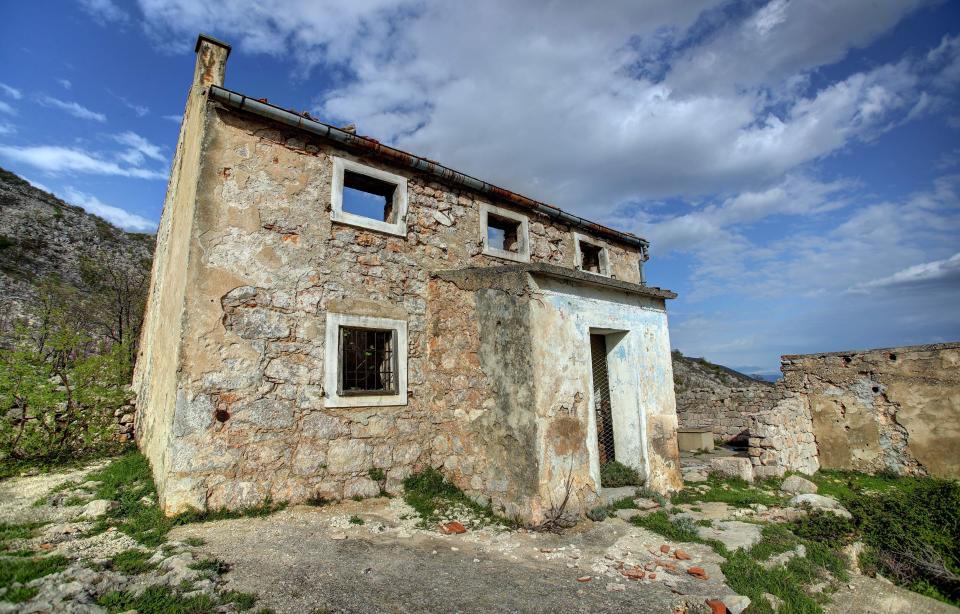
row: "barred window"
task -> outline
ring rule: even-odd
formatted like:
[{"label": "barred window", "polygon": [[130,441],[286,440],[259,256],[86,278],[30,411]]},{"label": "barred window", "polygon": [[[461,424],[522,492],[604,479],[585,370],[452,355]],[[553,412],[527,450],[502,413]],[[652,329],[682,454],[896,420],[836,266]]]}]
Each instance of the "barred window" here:
[{"label": "barred window", "polygon": [[340,363],[339,393],[343,395],[392,394],[397,392],[395,338],[394,331],[341,326],[340,331],[339,355]]}]

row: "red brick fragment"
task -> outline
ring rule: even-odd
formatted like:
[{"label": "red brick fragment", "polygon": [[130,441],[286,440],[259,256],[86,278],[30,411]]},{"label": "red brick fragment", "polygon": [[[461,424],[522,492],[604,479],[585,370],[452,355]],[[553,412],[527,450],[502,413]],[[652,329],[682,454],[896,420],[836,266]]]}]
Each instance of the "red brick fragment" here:
[{"label": "red brick fragment", "polygon": [[702,567],[690,567],[687,571],[688,574],[702,580],[706,580],[710,577]]},{"label": "red brick fragment", "polygon": [[727,614],[727,609],[725,605],[722,601],[715,599],[706,600],[706,604],[711,608],[713,614]]},{"label": "red brick fragment", "polygon": [[589,582],[593,579],[592,578],[591,576],[582,576],[577,578],[578,583],[579,582]]},{"label": "red brick fragment", "polygon": [[691,556],[684,551],[684,550],[678,549],[674,552],[674,557],[679,560],[691,560]]},{"label": "red brick fragment", "polygon": [[461,534],[467,532],[466,527],[461,523],[457,521],[453,521],[440,525],[440,532],[446,535],[455,534]]},{"label": "red brick fragment", "polygon": [[640,580],[644,578],[646,574],[642,568],[638,566],[639,567],[631,567],[622,571],[621,570],[622,575],[632,580]]},{"label": "red brick fragment", "polygon": [[671,550],[670,549],[669,545],[664,544],[660,546],[660,552],[665,554],[669,552]]}]

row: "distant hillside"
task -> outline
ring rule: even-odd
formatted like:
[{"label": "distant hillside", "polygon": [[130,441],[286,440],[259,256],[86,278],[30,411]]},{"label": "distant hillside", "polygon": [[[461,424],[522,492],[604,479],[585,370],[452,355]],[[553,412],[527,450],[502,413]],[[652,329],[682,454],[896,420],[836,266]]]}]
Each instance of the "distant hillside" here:
[{"label": "distant hillside", "polygon": [[105,283],[119,283],[127,286],[141,284],[148,280],[154,242],[154,235],[127,232],[32,185],[15,174],[0,168],[0,334],[8,333],[15,321],[29,319],[37,304],[43,284],[51,284],[69,292],[74,291],[82,297],[103,291]]},{"label": "distant hillside", "polygon": [[687,357],[675,349],[672,353],[675,385],[680,389],[691,389],[706,388],[711,389],[750,387],[748,386],[770,384],[769,380],[757,378],[720,365],[712,363],[703,358]]}]

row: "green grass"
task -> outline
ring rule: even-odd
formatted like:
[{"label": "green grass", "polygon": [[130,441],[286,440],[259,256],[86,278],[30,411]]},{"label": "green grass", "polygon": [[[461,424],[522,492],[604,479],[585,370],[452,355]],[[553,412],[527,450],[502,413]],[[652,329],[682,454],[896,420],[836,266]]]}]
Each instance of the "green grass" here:
[{"label": "green grass", "polygon": [[494,514],[491,508],[481,506],[469,498],[457,487],[445,479],[441,473],[429,466],[426,470],[404,479],[404,499],[417,512],[421,519],[421,524],[429,524],[437,521],[443,512],[453,507],[464,507],[470,510],[476,517],[484,522],[511,525],[509,521]]},{"label": "green grass", "polygon": [[10,588],[12,584],[17,583],[24,584],[38,578],[62,571],[67,567],[68,561],[65,557],[58,555],[54,556],[40,556],[34,557],[0,558],[0,588]]},{"label": "green grass", "polygon": [[[755,485],[738,478],[723,478],[711,473],[706,481],[674,494],[671,498],[671,502],[675,505],[705,502],[722,502],[734,507],[745,508],[755,504],[773,506],[782,504],[785,500],[783,496],[767,494],[764,490],[770,490],[770,485],[765,482]],[[707,486],[706,490],[698,490],[703,486]]]},{"label": "green grass", "polygon": [[49,523],[45,522],[37,522],[17,524],[11,524],[0,521],[0,554],[8,548],[8,542],[14,540],[27,539],[35,535],[37,529]]},{"label": "green grass", "polygon": [[[784,601],[779,613],[808,614],[822,613],[822,608],[818,600],[826,600],[825,596],[813,597],[807,594],[807,587],[825,580],[846,581],[848,577],[846,560],[833,544],[827,544],[802,538],[793,533],[787,526],[780,524],[764,524],[761,541],[748,551],[737,550],[730,553],[720,541],[699,538],[697,526],[706,526],[706,522],[693,522],[687,517],[673,517],[663,510],[631,520],[633,524],[655,532],[673,541],[707,544],[727,560],[720,565],[728,585],[736,592],[750,597],[752,601],[751,612],[767,614],[773,612],[771,605],[762,595],[768,592]],[[794,557],[785,565],[766,570],[761,563],[771,557],[794,549],[801,544],[806,548],[806,557]],[[730,480],[716,480],[709,492],[715,491],[719,485]],[[742,492],[747,485],[734,483],[733,487]],[[755,494],[748,491],[749,497]]]},{"label": "green grass", "polygon": [[194,537],[189,537],[183,540],[185,544],[191,547],[198,547],[203,546],[206,542],[202,538]]},{"label": "green grass", "polygon": [[131,549],[115,555],[111,560],[109,564],[111,568],[121,573],[132,575],[138,575],[155,569],[156,565],[148,561],[151,557],[153,553],[135,549]]},{"label": "green grass", "polygon": [[97,448],[79,454],[65,453],[45,456],[22,460],[6,459],[0,465],[0,480],[23,475],[31,475],[55,472],[61,472],[65,470],[79,468],[91,462],[116,455],[129,448],[128,444],[106,443]]},{"label": "green grass", "polygon": [[265,516],[284,508],[287,504],[275,504],[268,500],[260,505],[238,510],[211,510],[203,512],[193,510],[171,517],[165,515],[159,505],[145,505],[140,499],[154,497],[156,492],[148,460],[136,450],[125,454],[99,471],[88,474],[86,481],[102,482],[95,490],[93,498],[112,500],[118,503],[117,507],[95,523],[90,533],[103,532],[112,525],[145,546],[156,547],[165,541],[167,533],[176,526],[193,523],[235,518]]},{"label": "green grass", "polygon": [[235,591],[228,591],[221,594],[221,601],[223,604],[227,604],[231,603],[235,605],[237,610],[243,611],[250,610],[254,605],[257,600],[256,595],[233,590]]},{"label": "green grass", "polygon": [[229,565],[220,559],[212,558],[204,558],[189,565],[189,568],[198,571],[204,572],[208,575],[211,575],[225,573],[230,569]]},{"label": "green grass", "polygon": [[354,515],[353,515],[349,518],[349,522],[350,524],[359,525],[363,525],[366,523],[363,519],[358,516]]},{"label": "green grass", "polygon": [[219,604],[219,600],[207,595],[202,595],[186,597],[178,591],[174,591],[167,587],[156,585],[149,587],[138,596],[128,592],[113,591],[102,596],[97,603],[112,614],[135,609],[139,614],[206,614],[214,611]]},{"label": "green grass", "polygon": [[0,601],[5,601],[13,603],[23,603],[33,598],[39,593],[39,589],[32,587],[26,587],[23,586],[9,589],[0,599]]}]

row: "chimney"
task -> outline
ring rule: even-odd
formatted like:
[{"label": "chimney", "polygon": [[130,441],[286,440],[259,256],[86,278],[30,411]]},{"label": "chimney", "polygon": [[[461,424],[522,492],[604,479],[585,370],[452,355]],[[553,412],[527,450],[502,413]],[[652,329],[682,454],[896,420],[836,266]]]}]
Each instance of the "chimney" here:
[{"label": "chimney", "polygon": [[212,85],[223,86],[225,76],[226,62],[231,50],[231,46],[223,41],[201,33],[198,37],[195,49],[197,56],[193,85],[205,87]]}]

